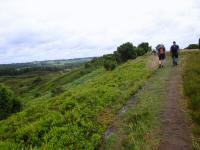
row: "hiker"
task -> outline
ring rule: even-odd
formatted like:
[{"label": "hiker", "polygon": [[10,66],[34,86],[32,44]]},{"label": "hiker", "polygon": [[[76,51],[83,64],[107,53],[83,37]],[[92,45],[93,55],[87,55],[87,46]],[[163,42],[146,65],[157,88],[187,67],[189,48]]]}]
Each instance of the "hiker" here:
[{"label": "hiker", "polygon": [[159,68],[163,68],[164,64],[165,56],[165,48],[163,44],[159,44],[156,48],[159,59]]},{"label": "hiker", "polygon": [[175,43],[177,42],[173,41],[173,45],[171,46],[170,51],[172,58],[173,63],[174,67],[176,65],[178,65],[178,60],[179,46]]}]

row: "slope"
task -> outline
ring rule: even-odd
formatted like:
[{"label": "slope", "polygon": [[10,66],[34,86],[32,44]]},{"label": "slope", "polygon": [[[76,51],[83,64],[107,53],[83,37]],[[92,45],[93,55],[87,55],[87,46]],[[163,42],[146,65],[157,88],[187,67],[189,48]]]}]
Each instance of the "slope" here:
[{"label": "slope", "polygon": [[[31,104],[27,109],[0,122],[0,149],[21,149],[23,148],[28,149],[34,148],[41,149],[84,149],[94,149],[98,146],[102,139],[103,134],[105,130],[111,122],[115,113],[125,104],[129,97],[137,91],[151,75],[155,69],[154,65],[149,65],[152,59],[157,60],[152,56],[143,56],[119,66],[114,71],[106,71],[102,68],[95,71],[74,81],[64,85],[65,89],[64,93],[55,97],[49,97],[38,103]],[[92,78],[89,77],[92,73]]]}]

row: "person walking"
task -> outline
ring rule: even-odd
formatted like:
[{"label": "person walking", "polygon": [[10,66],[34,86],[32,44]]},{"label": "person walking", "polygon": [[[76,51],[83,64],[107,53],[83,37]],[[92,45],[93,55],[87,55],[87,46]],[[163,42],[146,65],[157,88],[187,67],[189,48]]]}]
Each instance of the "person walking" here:
[{"label": "person walking", "polygon": [[179,46],[175,43],[177,42],[173,41],[173,45],[171,46],[170,51],[172,57],[172,61],[174,66],[178,65],[178,58],[179,50]]},{"label": "person walking", "polygon": [[159,68],[163,68],[164,67],[165,53],[165,46],[163,44],[159,44],[159,46],[158,44],[156,48],[159,59]]}]

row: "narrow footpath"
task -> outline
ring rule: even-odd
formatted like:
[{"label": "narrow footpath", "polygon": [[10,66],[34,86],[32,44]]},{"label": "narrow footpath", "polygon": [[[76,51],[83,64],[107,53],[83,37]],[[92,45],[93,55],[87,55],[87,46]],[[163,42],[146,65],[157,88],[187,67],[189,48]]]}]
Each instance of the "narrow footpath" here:
[{"label": "narrow footpath", "polygon": [[170,79],[168,85],[167,92],[168,92],[164,107],[163,108],[161,116],[162,128],[161,144],[159,146],[158,150],[190,150],[192,149],[191,142],[191,138],[188,124],[187,124],[183,108],[181,108],[181,104],[182,104],[184,100],[181,90],[182,92],[182,79],[180,71],[181,70],[180,66],[176,66],[174,67],[173,67],[170,75]]},{"label": "narrow footpath", "polygon": [[[145,86],[134,95],[130,99],[125,106],[121,109],[117,115],[116,119],[105,132],[102,145],[97,149],[102,150],[123,150],[163,150],[191,150],[192,148],[191,136],[188,124],[186,120],[184,109],[182,105],[185,101],[183,96],[182,87],[182,80],[181,73],[182,65],[175,66],[173,67],[171,63],[171,59],[168,55],[164,68],[158,69],[150,78],[146,83]],[[180,59],[183,61],[184,57]]]}]

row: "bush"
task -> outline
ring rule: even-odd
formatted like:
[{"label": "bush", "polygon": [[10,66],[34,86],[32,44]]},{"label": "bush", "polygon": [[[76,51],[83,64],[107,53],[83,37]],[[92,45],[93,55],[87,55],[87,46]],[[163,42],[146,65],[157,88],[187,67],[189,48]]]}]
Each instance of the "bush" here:
[{"label": "bush", "polygon": [[190,44],[189,46],[184,49],[198,49],[199,47],[199,45],[197,44]]},{"label": "bush", "polygon": [[116,49],[118,50],[114,52],[114,53],[116,59],[119,63],[124,62],[125,62],[129,59],[135,59],[137,56],[136,51],[136,47],[134,47],[132,43],[128,42],[123,44]]},{"label": "bush", "polygon": [[152,48],[150,47],[148,42],[141,42],[143,43],[139,44],[137,48],[140,49],[145,53],[142,54],[148,53],[146,52],[152,51]]},{"label": "bush", "polygon": [[150,51],[152,51],[152,48],[150,47],[148,42],[144,42],[138,45],[138,47],[134,46],[132,43],[128,42],[119,46],[116,51],[112,54],[103,55],[102,57],[94,58],[89,62],[88,61],[85,65],[86,70],[88,68],[96,68],[104,66],[106,69],[107,70],[111,70],[115,68],[116,64],[116,61],[119,64],[123,63],[130,59],[134,59],[138,56],[141,56]]},{"label": "bush", "polygon": [[15,96],[13,92],[7,87],[2,84],[0,84],[0,120],[4,119],[10,115],[12,113],[14,113],[20,111],[21,107],[21,103],[20,102]]},{"label": "bush", "polygon": [[136,50],[137,56],[141,56],[145,54],[146,53],[144,49],[140,48],[137,48]]},{"label": "bush", "polygon": [[115,61],[107,60],[104,62],[104,68],[108,71],[114,70],[117,65],[117,63]]}]

